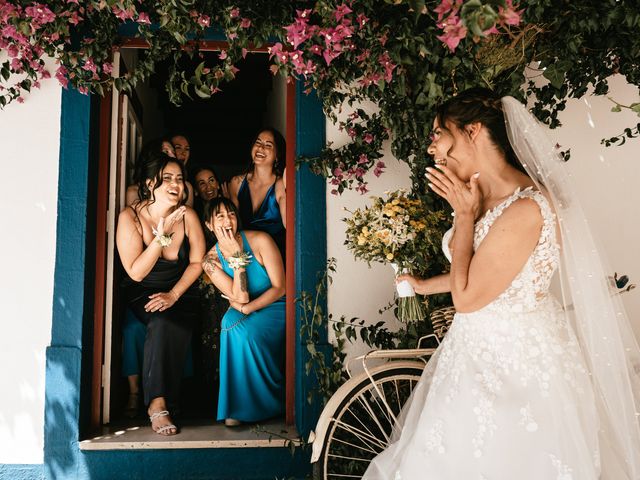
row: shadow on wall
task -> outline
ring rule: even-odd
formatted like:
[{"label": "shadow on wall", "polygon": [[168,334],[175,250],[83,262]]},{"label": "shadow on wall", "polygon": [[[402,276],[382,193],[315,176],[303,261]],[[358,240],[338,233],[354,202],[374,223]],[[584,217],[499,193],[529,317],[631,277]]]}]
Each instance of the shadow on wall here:
[{"label": "shadow on wall", "polygon": [[42,463],[42,454],[43,442],[41,429],[43,422],[42,418],[44,361],[42,349],[27,349],[23,347],[28,342],[18,342],[14,339],[11,345],[5,345],[0,357],[0,364],[3,365],[2,380],[3,385],[11,387],[4,391],[3,406],[0,416],[0,444],[2,448],[0,452],[0,463],[25,464]]}]

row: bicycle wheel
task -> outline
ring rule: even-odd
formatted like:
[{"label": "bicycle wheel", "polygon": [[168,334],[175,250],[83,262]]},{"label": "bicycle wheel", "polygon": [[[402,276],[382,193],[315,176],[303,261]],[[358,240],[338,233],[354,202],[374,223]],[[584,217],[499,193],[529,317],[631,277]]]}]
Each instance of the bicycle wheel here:
[{"label": "bicycle wheel", "polygon": [[416,362],[414,366],[390,367],[372,375],[374,382],[366,378],[353,388],[350,395],[343,400],[336,410],[328,430],[320,457],[314,465],[314,477],[319,480],[342,479],[357,479],[361,478],[372,459],[388,446],[395,420],[422,374],[424,366]]}]

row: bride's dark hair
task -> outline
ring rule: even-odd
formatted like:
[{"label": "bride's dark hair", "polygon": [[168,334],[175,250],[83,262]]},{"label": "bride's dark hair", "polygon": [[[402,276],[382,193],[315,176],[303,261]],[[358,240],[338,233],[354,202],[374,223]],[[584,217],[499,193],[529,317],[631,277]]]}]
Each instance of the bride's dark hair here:
[{"label": "bride's dark hair", "polygon": [[436,113],[438,122],[441,128],[445,128],[445,122],[449,121],[461,130],[468,124],[479,122],[486,128],[492,141],[505,156],[509,164],[523,173],[529,175],[517,157],[509,141],[507,133],[501,98],[490,90],[483,88],[471,88],[460,93],[439,106]]}]

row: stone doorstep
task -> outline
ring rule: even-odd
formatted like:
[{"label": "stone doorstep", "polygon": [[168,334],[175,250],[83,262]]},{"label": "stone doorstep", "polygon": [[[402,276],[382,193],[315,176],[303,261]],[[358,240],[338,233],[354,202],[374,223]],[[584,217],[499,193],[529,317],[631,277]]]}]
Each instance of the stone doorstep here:
[{"label": "stone doorstep", "polygon": [[79,446],[81,451],[114,450],[160,449],[240,448],[257,448],[289,447],[292,441],[295,445],[300,445],[301,441],[295,426],[285,424],[281,418],[258,424],[250,424],[233,427],[226,427],[222,422],[198,421],[181,422],[179,433],[173,436],[162,436],[153,432],[149,424],[140,420],[133,422],[139,425],[106,427],[102,435],[80,441]]}]

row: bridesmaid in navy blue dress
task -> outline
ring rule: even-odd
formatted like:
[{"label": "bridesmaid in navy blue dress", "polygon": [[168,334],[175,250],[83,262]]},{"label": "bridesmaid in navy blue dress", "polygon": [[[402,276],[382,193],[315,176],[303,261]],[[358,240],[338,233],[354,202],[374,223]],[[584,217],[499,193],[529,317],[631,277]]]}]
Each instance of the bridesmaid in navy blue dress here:
[{"label": "bridesmaid in navy blue dress", "polygon": [[268,233],[274,240],[285,263],[286,192],[283,174],[286,156],[286,145],[283,137],[275,128],[267,127],[260,131],[253,141],[251,151],[251,160],[247,173],[231,178],[229,192],[232,200],[238,209],[243,228],[250,230],[258,230]]},{"label": "bridesmaid in navy blue dress", "polygon": [[215,233],[218,242],[203,259],[204,270],[218,288],[229,298],[230,307],[222,319],[220,341],[220,383],[217,419],[225,421],[226,426],[233,426],[243,422],[255,422],[284,414],[285,307],[284,267],[274,240],[267,234],[259,231],[242,231],[239,227],[238,212],[235,206],[229,199],[218,197],[208,203],[206,209],[207,227]]}]

